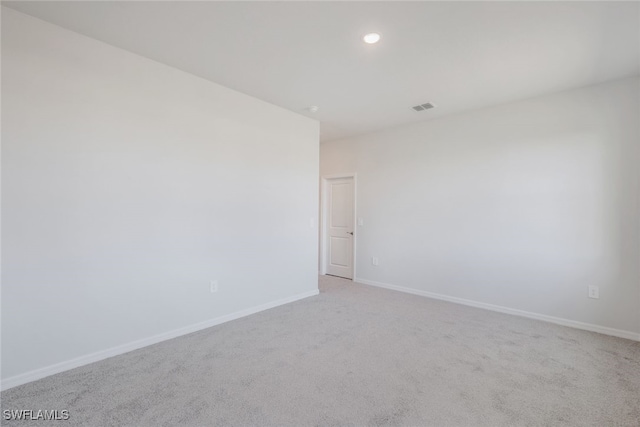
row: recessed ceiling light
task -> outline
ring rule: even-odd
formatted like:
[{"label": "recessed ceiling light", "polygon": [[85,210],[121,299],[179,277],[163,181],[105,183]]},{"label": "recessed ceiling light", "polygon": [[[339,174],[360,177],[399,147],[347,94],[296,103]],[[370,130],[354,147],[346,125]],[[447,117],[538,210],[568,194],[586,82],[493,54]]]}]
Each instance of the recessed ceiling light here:
[{"label": "recessed ceiling light", "polygon": [[319,107],[317,106],[311,106],[307,108],[308,111],[312,113],[317,113],[319,111]]},{"label": "recessed ceiling light", "polygon": [[380,34],[376,33],[369,33],[364,36],[363,39],[365,43],[372,44],[377,43],[380,39],[381,38]]}]

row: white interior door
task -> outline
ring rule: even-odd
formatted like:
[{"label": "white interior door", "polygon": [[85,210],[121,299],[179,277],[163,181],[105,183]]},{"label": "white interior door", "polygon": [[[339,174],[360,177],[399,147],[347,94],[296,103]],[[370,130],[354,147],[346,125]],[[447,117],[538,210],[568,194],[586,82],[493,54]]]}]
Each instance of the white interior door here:
[{"label": "white interior door", "polygon": [[326,198],[326,212],[327,216],[325,232],[326,252],[325,261],[327,274],[353,279],[354,227],[354,177],[327,179]]}]

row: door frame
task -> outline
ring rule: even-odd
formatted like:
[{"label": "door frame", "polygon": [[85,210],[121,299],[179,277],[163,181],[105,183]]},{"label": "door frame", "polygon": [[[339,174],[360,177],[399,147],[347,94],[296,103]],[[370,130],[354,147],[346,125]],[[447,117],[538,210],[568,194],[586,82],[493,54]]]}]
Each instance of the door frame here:
[{"label": "door frame", "polygon": [[326,266],[328,259],[328,245],[327,241],[328,225],[328,186],[330,180],[346,178],[353,178],[353,227],[354,233],[353,237],[352,272],[353,282],[356,278],[356,261],[357,241],[358,233],[356,229],[357,223],[357,173],[345,173],[341,174],[325,175],[321,176],[321,189],[320,230],[320,247],[319,251],[320,259],[320,274],[325,276],[327,270]]}]

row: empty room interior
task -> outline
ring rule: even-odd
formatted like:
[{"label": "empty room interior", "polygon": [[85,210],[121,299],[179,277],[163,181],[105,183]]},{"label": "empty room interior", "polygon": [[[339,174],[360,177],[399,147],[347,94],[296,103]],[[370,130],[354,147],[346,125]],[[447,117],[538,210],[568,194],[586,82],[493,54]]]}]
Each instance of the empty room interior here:
[{"label": "empty room interior", "polygon": [[139,426],[640,426],[640,2],[330,1],[1,1],[1,426]]}]

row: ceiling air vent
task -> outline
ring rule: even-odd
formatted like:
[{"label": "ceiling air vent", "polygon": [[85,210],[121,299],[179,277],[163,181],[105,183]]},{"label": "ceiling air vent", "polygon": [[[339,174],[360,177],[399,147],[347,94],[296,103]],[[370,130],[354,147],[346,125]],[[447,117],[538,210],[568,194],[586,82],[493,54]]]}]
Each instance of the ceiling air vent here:
[{"label": "ceiling air vent", "polygon": [[411,107],[414,111],[418,112],[428,110],[436,107],[435,106],[435,105],[431,103],[427,103],[419,105],[418,105]]}]

